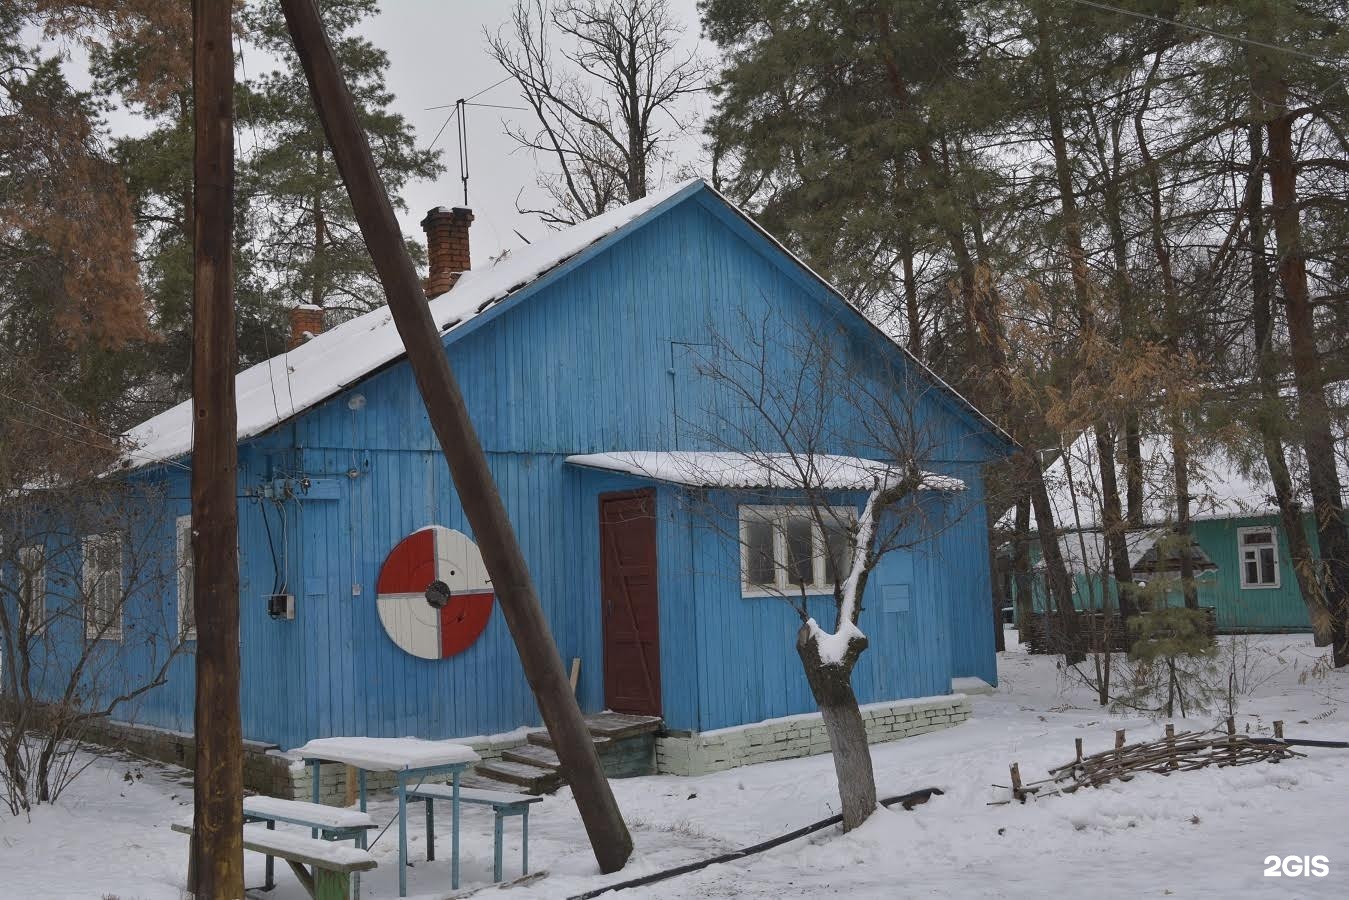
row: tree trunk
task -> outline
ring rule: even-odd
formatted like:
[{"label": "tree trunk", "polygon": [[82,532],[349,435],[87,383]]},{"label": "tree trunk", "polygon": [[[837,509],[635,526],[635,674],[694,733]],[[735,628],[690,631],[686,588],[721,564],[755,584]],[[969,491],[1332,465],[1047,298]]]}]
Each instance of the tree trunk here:
[{"label": "tree trunk", "polygon": [[1260,400],[1260,412],[1253,423],[1261,435],[1263,452],[1288,545],[1293,569],[1314,630],[1316,646],[1328,646],[1332,639],[1329,615],[1325,603],[1318,563],[1312,552],[1305,524],[1302,505],[1297,499],[1282,442],[1283,403],[1278,384],[1279,364],[1273,344],[1273,285],[1266,254],[1266,234],[1263,204],[1263,174],[1264,156],[1262,126],[1253,122],[1247,128],[1250,162],[1246,200],[1251,252],[1253,306],[1252,319],[1254,342],[1258,354],[1257,378]]},{"label": "tree trunk", "polygon": [[1341,486],[1336,466],[1336,454],[1315,331],[1314,310],[1309,294],[1298,204],[1293,139],[1293,116],[1287,110],[1287,87],[1279,80],[1271,106],[1283,113],[1267,123],[1269,154],[1268,163],[1278,259],[1278,272],[1283,295],[1298,402],[1299,421],[1325,579],[1325,601],[1331,617],[1334,666],[1349,666],[1349,532],[1345,524]]},{"label": "tree trunk", "polygon": [[1030,529],[1031,503],[1028,495],[1024,494],[1016,501],[1012,567],[1015,598],[1015,618],[1018,631],[1023,643],[1025,643],[1025,630],[1029,625],[1034,606],[1033,593],[1033,580],[1030,562]]},{"label": "tree trunk", "polygon": [[[1150,231],[1153,250],[1162,276],[1167,344],[1178,371],[1183,362],[1181,333],[1184,326],[1180,310],[1180,300],[1168,245],[1165,236],[1159,174],[1147,142],[1142,109],[1135,118],[1135,134],[1147,175],[1150,212]],[[1194,579],[1189,481],[1190,455],[1188,437],[1179,399],[1167,397],[1167,415],[1170,420],[1176,512],[1175,536],[1180,548],[1180,571],[1184,604],[1187,609],[1198,609],[1197,586]],[[1153,70],[1160,64],[1160,54]]]},{"label": "tree trunk", "polygon": [[809,630],[803,625],[798,633],[797,649],[812,694],[819,708],[830,742],[841,801],[844,831],[850,831],[865,822],[877,807],[874,771],[865,726],[851,682],[851,674],[857,659],[866,646],[866,639],[854,639],[841,665],[826,665],[820,662],[818,647]]},{"label": "tree trunk", "polygon": [[1051,605],[1058,612],[1060,649],[1069,665],[1085,660],[1085,655],[1077,641],[1078,621],[1072,598],[1072,586],[1058,541],[1058,534],[1042,471],[1033,450],[1025,450],[1019,458],[1026,480],[1035,517],[1043,561],[1046,569],[1046,591]]},{"label": "tree trunk", "polygon": [[1122,622],[1127,629],[1128,621],[1138,613],[1133,580],[1123,519],[1115,465],[1115,443],[1109,422],[1097,421],[1094,430],[1102,492],[1102,521],[1105,541],[1116,583]]},{"label": "tree trunk", "polygon": [[994,540],[996,521],[998,516],[991,504],[984,502],[986,524],[985,525],[988,538],[988,563],[990,575],[990,592],[991,612],[993,617],[995,652],[1002,652],[1006,651],[1004,630],[1002,623],[1002,608],[1008,603],[1009,598],[1004,597],[1002,571],[996,560],[996,544]]},{"label": "tree trunk", "polygon": [[914,252],[910,233],[906,227],[900,231],[900,244],[905,310],[907,328],[906,345],[913,355],[921,358],[923,348],[922,331],[916,279],[914,268]]},{"label": "tree trunk", "polygon": [[324,307],[326,298],[325,252],[326,234],[326,223],[323,204],[324,152],[321,146],[317,151],[315,169],[316,185],[313,197],[314,211],[314,242],[311,266],[311,294],[309,302],[312,306]]}]

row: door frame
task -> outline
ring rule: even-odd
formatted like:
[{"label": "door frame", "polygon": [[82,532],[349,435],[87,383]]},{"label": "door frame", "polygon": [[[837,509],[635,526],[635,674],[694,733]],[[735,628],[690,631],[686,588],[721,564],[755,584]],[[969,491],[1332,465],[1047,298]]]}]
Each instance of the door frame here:
[{"label": "door frame", "polygon": [[609,616],[605,601],[605,534],[604,504],[609,501],[642,498],[649,498],[653,533],[651,551],[655,613],[654,640],[656,650],[654,680],[655,700],[655,711],[642,714],[659,716],[663,715],[663,684],[661,666],[659,565],[659,542],[656,503],[658,491],[653,487],[601,492],[597,497],[597,521],[600,557],[599,561],[600,569],[599,576],[600,586],[602,701],[607,709],[609,696],[608,681]]}]

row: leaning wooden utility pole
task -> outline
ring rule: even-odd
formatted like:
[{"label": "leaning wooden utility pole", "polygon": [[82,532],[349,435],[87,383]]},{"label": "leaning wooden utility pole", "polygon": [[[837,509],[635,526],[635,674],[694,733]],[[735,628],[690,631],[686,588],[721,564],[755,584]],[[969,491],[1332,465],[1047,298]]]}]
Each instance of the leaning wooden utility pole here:
[{"label": "leaning wooden utility pole", "polygon": [[193,451],[191,479],[191,507],[194,611],[197,629],[196,656],[194,817],[189,890],[198,898],[240,898],[244,896],[242,832],[242,742],[240,684],[236,482],[237,450],[235,384],[236,362],[232,259],[234,182],[232,0],[194,0],[193,80],[195,128],[194,177]]},{"label": "leaning wooden utility pole", "polygon": [[351,96],[338,68],[314,0],[281,0],[288,28],[307,77],[331,149],[349,193],[358,223],[381,282],[431,423],[450,468],[461,505],[472,528],[544,722],[571,787],[601,871],[607,873],[623,868],[632,850],[632,839],[622,818],[569,683],[525,561],[450,365],[388,196],[376,170],[366,135],[359,125]]}]

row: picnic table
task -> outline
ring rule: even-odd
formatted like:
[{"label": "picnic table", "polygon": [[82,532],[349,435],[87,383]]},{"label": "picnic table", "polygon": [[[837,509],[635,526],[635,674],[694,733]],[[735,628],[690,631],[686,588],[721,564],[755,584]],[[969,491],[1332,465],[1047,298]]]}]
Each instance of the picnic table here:
[{"label": "picnic table", "polygon": [[357,771],[360,809],[365,812],[367,803],[366,778],[368,772],[393,772],[397,781],[399,839],[399,897],[406,897],[407,841],[407,810],[409,789],[421,786],[428,777],[451,775],[452,811],[451,888],[457,891],[459,884],[460,773],[480,759],[471,747],[451,742],[404,738],[329,737],[312,740],[295,750],[312,770],[313,802],[320,802],[320,776],[322,763],[334,763],[352,767]]}]

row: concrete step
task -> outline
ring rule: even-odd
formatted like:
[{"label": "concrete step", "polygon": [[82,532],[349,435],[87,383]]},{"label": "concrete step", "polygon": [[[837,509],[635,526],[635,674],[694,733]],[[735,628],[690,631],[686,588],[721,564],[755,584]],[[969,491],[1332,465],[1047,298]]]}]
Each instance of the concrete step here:
[{"label": "concrete step", "polygon": [[507,749],[502,752],[502,759],[554,770],[560,770],[560,761],[555,751],[550,747],[531,744],[526,744],[520,747]]},{"label": "concrete step", "polygon": [[533,794],[549,793],[560,787],[564,780],[558,771],[533,765],[503,759],[479,763],[474,769],[479,776],[513,785],[506,790],[522,791]]}]

